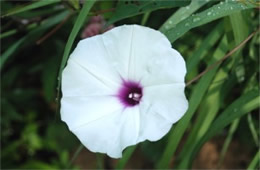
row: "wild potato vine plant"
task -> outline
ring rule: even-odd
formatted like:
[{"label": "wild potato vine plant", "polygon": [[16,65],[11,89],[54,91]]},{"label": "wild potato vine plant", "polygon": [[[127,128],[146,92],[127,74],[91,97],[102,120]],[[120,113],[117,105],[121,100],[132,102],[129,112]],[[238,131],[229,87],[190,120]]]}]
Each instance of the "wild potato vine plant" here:
[{"label": "wild potato vine plant", "polygon": [[[1,1],[1,61],[0,66],[2,74],[1,83],[1,167],[5,169],[16,168],[52,169],[71,168],[119,168],[180,168],[184,169],[195,168],[242,168],[255,169],[259,168],[259,99],[259,2],[255,0],[179,0],[175,1],[139,0],[102,1],[88,0],[44,0],[40,1]],[[178,50],[185,60],[187,71],[185,92],[189,103],[188,110],[163,138],[155,142],[147,141],[125,148],[121,159],[115,160],[99,153],[93,158],[94,153],[87,153],[76,137],[70,132],[65,124],[60,121],[61,77],[70,55],[80,40],[82,33],[91,23],[96,15],[102,16],[102,27],[107,28],[113,24],[113,27],[136,24],[151,28],[159,31],[167,37],[174,49]],[[210,167],[198,161],[205,145],[216,143],[221,140],[216,164]],[[232,152],[232,145],[235,141],[239,143],[240,154],[246,155],[246,161],[242,164],[238,161],[228,166],[226,163]],[[141,163],[136,163],[136,157],[141,157]],[[80,160],[88,163],[84,165]]]}]

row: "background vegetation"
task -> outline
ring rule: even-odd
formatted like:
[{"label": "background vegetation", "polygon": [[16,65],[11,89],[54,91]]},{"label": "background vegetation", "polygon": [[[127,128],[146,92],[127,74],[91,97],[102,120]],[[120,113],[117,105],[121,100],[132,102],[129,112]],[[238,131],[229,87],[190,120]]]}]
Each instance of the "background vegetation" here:
[{"label": "background vegetation", "polygon": [[[254,31],[259,30],[259,1],[247,0],[236,0],[225,1],[215,0],[143,1],[99,1],[69,0],[13,1],[1,1],[1,61],[0,65],[1,73],[1,168],[6,169],[55,169],[70,168],[74,169],[99,168],[221,168],[238,168],[259,169],[259,147],[259,33]],[[77,139],[60,119],[59,112],[59,76],[66,63],[68,56],[77,43],[81,39],[80,35],[90,22],[91,16],[102,15],[107,22],[102,26],[129,24],[141,24],[159,30],[166,35],[173,45],[185,57],[188,73],[186,77],[187,85],[186,92],[189,102],[189,109],[185,115],[164,138],[156,142],[144,142],[126,149],[122,160],[113,160],[105,155],[92,153],[83,148]]]}]

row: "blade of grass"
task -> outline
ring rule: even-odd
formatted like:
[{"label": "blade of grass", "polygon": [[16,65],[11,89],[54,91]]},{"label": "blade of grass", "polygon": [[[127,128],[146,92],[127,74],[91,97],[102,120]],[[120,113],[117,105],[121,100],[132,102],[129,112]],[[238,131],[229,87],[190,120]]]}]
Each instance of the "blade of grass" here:
[{"label": "blade of grass", "polygon": [[[15,34],[18,33],[18,29],[13,29],[8,31],[7,31],[1,34],[0,35],[0,39],[6,38]],[[36,27],[38,25],[35,23],[33,23],[29,25],[24,29],[27,31],[32,29]]]},{"label": "blade of grass", "polygon": [[60,0],[40,0],[42,1],[37,1],[32,3],[32,4],[24,6],[18,6],[17,8],[11,9],[12,10],[6,12],[6,14],[5,14],[0,17],[4,17],[16,14],[30,10],[35,9],[37,8],[46,6],[52,4],[57,3],[62,1]]},{"label": "blade of grass", "polygon": [[163,25],[162,24],[159,30],[164,33],[165,32],[169,29],[173,28],[173,27],[181,21],[187,18],[188,17],[200,8],[205,5],[208,1],[204,0],[206,1],[197,0],[199,1],[193,0],[192,0],[190,5],[186,6],[187,7],[182,7],[175,12],[172,16],[165,21]]},{"label": "blade of grass", "polygon": [[116,22],[126,18],[132,17],[146,12],[149,12],[160,9],[177,7],[189,5],[189,4],[191,1],[192,0],[178,1],[154,1],[131,1],[129,2],[124,0],[122,1],[118,1],[117,6],[113,14],[109,20],[107,24],[109,25]]},{"label": "blade of grass", "polygon": [[71,168],[72,164],[76,159],[82,150],[83,150],[84,146],[85,145],[80,144],[77,149],[74,153],[68,165],[67,169]]},{"label": "blade of grass", "polygon": [[0,39],[13,35],[17,33],[18,32],[17,29],[12,29],[14,30],[10,30],[1,34],[0,37]]},{"label": "blade of grass", "polygon": [[146,24],[149,17],[151,13],[152,12],[148,12],[144,13],[141,23],[141,25],[145,26],[144,25]]},{"label": "blade of grass", "polygon": [[[189,100],[189,107],[183,118],[180,120],[170,133],[170,135],[168,143],[165,149],[161,158],[156,166],[157,168],[161,169],[168,168],[169,163],[176,150],[179,143],[185,131],[186,130],[193,115],[197,109],[213,78],[216,72],[218,67],[215,67],[214,69],[206,73],[198,83],[193,90],[193,92]],[[223,55],[226,51],[227,42],[226,37],[224,37],[213,55],[210,64],[214,63],[215,61],[219,59],[219,57]]]},{"label": "blade of grass", "polygon": [[179,38],[185,34],[185,33],[193,28],[200,26],[215,20],[229,15],[239,11],[256,7],[258,6],[248,2],[247,4],[242,3],[238,1],[227,1],[225,2],[220,2],[219,4],[215,5],[208,9],[193,16],[191,16],[177,24],[176,26],[170,29],[169,29],[165,32],[164,33],[166,36],[172,43]]},{"label": "blade of grass", "polygon": [[97,163],[96,168],[99,169],[104,169],[104,154],[98,153],[96,153],[96,165]]},{"label": "blade of grass", "polygon": [[250,163],[247,169],[248,170],[258,169],[260,166],[260,151],[258,151],[251,162]]},{"label": "blade of grass", "polygon": [[42,33],[47,29],[58,23],[67,15],[68,15],[68,11],[65,11],[61,13],[48,19],[47,19],[40,24],[42,25],[40,25],[23,37],[10,46],[1,56],[0,69],[2,69],[5,63],[11,55],[18,51],[18,49],[22,47],[22,45],[23,45],[29,41],[31,41],[35,39],[37,37],[36,34]]},{"label": "blade of grass", "polygon": [[[247,37],[249,33],[249,25],[246,23],[244,18],[243,17],[241,12],[237,12],[229,16],[231,24],[233,29],[232,28],[234,35],[236,45],[237,44]],[[234,55],[235,58],[237,58],[234,62],[235,67],[233,69],[235,72],[239,82],[242,82],[244,79],[245,72],[245,68],[243,58],[240,54],[240,53],[242,49],[239,49]],[[236,65],[240,64],[239,65],[239,66]]]},{"label": "blade of grass", "polygon": [[128,161],[131,157],[133,153],[137,147],[136,145],[134,146],[132,146],[126,149],[126,151],[124,151],[122,159],[120,159],[115,168],[116,169],[123,169]]},{"label": "blade of grass", "polygon": [[239,123],[240,119],[235,119],[232,123],[229,130],[227,138],[226,138],[220,154],[220,156],[217,167],[218,167],[219,169],[222,164],[226,154],[228,148],[233,137],[233,135],[237,128]]},{"label": "blade of grass", "polygon": [[259,90],[252,90],[242,95],[236,100],[226,109],[221,113],[219,117],[215,120],[207,132],[202,138],[196,145],[193,151],[190,151],[190,155],[185,159],[189,159],[189,161],[194,160],[194,158],[204,143],[214,136],[218,132],[228,125],[233,121],[238,118],[258,108],[259,108],[259,102],[260,98],[259,94]]},{"label": "blade of grass", "polygon": [[[78,16],[70,34],[67,42],[65,46],[64,52],[61,63],[59,71],[58,80],[58,86],[57,99],[59,99],[60,95],[61,76],[62,72],[62,71],[64,68],[68,59],[72,46],[79,31],[87,17],[90,10],[94,4],[95,2],[95,0],[90,0],[92,1],[86,1]],[[57,108],[58,110],[58,107]]]},{"label": "blade of grass", "polygon": [[250,129],[251,133],[255,143],[257,144],[255,145],[259,147],[259,143],[258,134],[253,122],[252,117],[250,112],[247,116],[248,125]]}]

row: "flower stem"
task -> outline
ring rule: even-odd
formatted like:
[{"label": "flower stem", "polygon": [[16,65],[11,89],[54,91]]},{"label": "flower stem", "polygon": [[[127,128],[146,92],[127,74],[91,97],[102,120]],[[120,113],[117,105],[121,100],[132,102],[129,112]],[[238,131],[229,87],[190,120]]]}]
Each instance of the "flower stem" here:
[{"label": "flower stem", "polygon": [[80,153],[84,147],[82,144],[80,144],[73,156],[69,163],[67,168],[69,168],[67,169],[71,168],[72,163],[73,163]]}]

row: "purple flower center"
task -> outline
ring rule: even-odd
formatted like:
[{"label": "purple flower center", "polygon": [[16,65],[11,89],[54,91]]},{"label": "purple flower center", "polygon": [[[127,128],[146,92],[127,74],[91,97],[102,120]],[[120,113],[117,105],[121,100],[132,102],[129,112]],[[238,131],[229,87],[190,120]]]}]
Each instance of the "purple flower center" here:
[{"label": "purple flower center", "polygon": [[135,106],[135,105],[139,104],[139,103],[141,99],[143,94],[142,91],[142,85],[141,87],[140,83],[132,81],[124,81],[124,79],[121,88],[119,90],[118,95],[117,95],[119,99],[124,105],[124,106],[129,107]]}]

